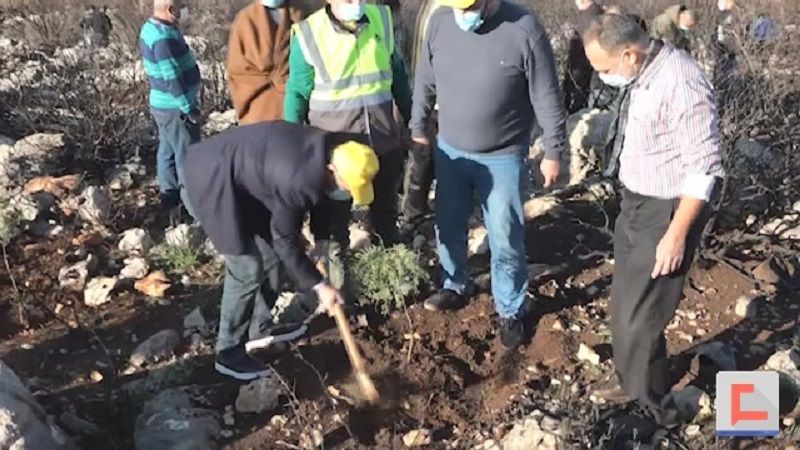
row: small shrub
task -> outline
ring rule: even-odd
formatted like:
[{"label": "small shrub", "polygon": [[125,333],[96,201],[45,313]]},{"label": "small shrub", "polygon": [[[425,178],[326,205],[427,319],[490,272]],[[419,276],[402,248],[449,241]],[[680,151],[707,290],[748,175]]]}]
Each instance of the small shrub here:
[{"label": "small shrub", "polygon": [[405,302],[418,294],[422,284],[429,281],[429,275],[420,262],[419,254],[402,245],[396,245],[392,247],[372,246],[358,253],[353,269],[355,278],[360,290],[360,303],[375,307],[382,315],[388,315],[391,311],[405,308]]},{"label": "small shrub", "polygon": [[21,220],[19,212],[9,204],[9,202],[5,199],[0,199],[0,244],[5,245],[9,244],[14,237],[18,236],[21,232],[20,222]]},{"label": "small shrub", "polygon": [[155,258],[164,269],[171,273],[185,273],[198,265],[200,257],[200,250],[194,247],[186,245],[166,245],[155,252]]}]

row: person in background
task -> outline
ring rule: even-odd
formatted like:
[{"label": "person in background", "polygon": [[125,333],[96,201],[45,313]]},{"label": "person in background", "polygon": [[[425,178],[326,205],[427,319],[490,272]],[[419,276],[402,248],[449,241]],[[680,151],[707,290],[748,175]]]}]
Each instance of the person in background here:
[{"label": "person in background", "polygon": [[578,16],[569,39],[563,85],[565,97],[565,105],[568,114],[572,114],[583,109],[588,106],[591,89],[591,83],[594,72],[585,55],[581,36],[593,19],[603,14],[603,8],[592,0],[576,0],[575,4],[578,10]]},{"label": "person in background", "polygon": [[240,124],[246,124],[283,119],[283,106],[287,80],[289,75],[289,43],[291,26],[305,18],[307,12],[297,0],[256,0],[237,14],[230,31],[227,59],[228,79],[232,102]]},{"label": "person in background", "polygon": [[90,49],[94,48],[97,43],[98,39],[94,26],[96,21],[97,11],[95,5],[89,5],[85,10],[80,25],[83,37],[83,43],[86,48]]},{"label": "person in background", "polygon": [[776,21],[771,17],[764,13],[760,13],[752,23],[748,26],[748,36],[750,39],[758,44],[765,44],[775,40],[778,35]]},{"label": "person in background", "polygon": [[741,43],[745,41],[746,25],[734,0],[718,0],[718,11],[716,32],[711,45],[714,60],[713,77],[713,82],[718,94],[719,108],[720,114],[724,114],[728,100],[728,93],[733,85],[737,69],[739,57],[742,53]]},{"label": "person in background", "polygon": [[[411,95],[405,65],[394,40],[394,27],[390,8],[384,5],[367,4],[362,0],[327,0],[327,5],[293,27],[289,59],[289,76],[283,114],[287,121],[300,124],[305,123],[329,131],[362,133],[377,153],[382,169],[375,181],[375,201],[370,205],[368,217],[373,229],[384,246],[399,242],[397,222],[398,193],[403,174],[405,151],[400,128],[394,117],[395,102],[405,122],[410,117]],[[327,260],[331,279],[337,287],[346,286],[346,268],[352,200],[344,192],[339,198],[324,201],[311,213],[311,229],[315,242],[314,253],[324,264]],[[320,226],[322,216],[331,216],[325,227]]]},{"label": "person in background", "polygon": [[646,20],[642,17],[638,15],[630,13],[630,12],[622,8],[621,4],[616,2],[604,2],[604,11],[606,14],[625,15],[633,19],[640,27],[643,31],[648,32],[648,26]]},{"label": "person in background", "polygon": [[183,183],[183,167],[187,146],[201,139],[200,116],[198,97],[201,84],[201,74],[194,55],[186,42],[178,25],[180,20],[188,18],[189,12],[182,0],[153,0],[154,14],[146,21],[141,30],[139,42],[144,68],[150,83],[149,103],[158,131],[157,176],[162,207],[174,217],[180,207]]},{"label": "person in background", "polygon": [[379,170],[378,158],[370,147],[352,139],[362,139],[360,135],[327,132],[310,127],[274,121],[233,128],[192,146],[186,160],[186,186],[189,200],[200,223],[225,261],[225,276],[220,311],[220,322],[216,348],[215,369],[222,374],[244,381],[264,376],[269,373],[267,366],[250,356],[247,352],[301,337],[308,330],[305,323],[272,325],[269,314],[280,292],[280,266],[284,266],[300,291],[314,291],[319,299],[320,311],[329,311],[333,305],[342,301],[340,292],[326,282],[300,245],[301,230],[306,213],[323,199],[347,191],[357,205],[369,205],[374,199],[372,182]]},{"label": "person in background", "polygon": [[[555,182],[559,172],[559,155],[566,145],[566,118],[549,37],[533,12],[511,1],[499,0],[446,0],[447,8],[438,8],[431,17],[422,51],[417,65],[411,126],[412,138],[435,154],[436,190],[435,219],[439,244],[438,252],[443,271],[443,288],[424,301],[425,308],[432,311],[452,310],[465,306],[470,287],[467,247],[469,221],[476,195],[482,209],[490,243],[492,292],[500,321],[500,342],[507,349],[517,348],[525,339],[524,319],[527,312],[525,302],[528,289],[528,276],[522,191],[527,179],[526,163],[532,128],[536,120],[542,126],[545,155],[540,167],[547,187]],[[431,114],[437,101],[439,106],[437,143],[433,146],[428,136]]]},{"label": "person in background", "polygon": [[677,48],[692,53],[693,49],[692,41],[693,41],[690,31],[697,24],[697,13],[682,4],[677,4],[668,8],[653,20],[652,29],[651,33],[654,38],[663,40],[670,43]]},{"label": "person in background", "polygon": [[[409,152],[403,183],[402,213],[404,238],[410,241],[424,219],[431,214],[429,203],[429,195],[435,176],[434,159],[428,146],[421,146],[412,142]],[[415,69],[425,41],[425,36],[431,16],[444,4],[444,0],[424,0],[420,6],[416,20],[412,51],[409,59],[412,74]],[[431,113],[427,135],[429,140],[434,140],[436,135],[437,113],[435,109]]]},{"label": "person in background", "polygon": [[593,393],[609,401],[621,400],[625,396],[636,401],[664,428],[678,426],[682,419],[669,393],[671,387],[664,329],[673,317],[681,297],[685,278],[711,210],[709,204],[723,171],[719,126],[713,87],[696,61],[688,54],[663,41],[651,39],[631,17],[605,14],[593,23],[584,36],[586,55],[604,82],[621,89],[622,103],[610,130],[611,146],[605,160],[605,176],[618,177],[623,186],[621,209],[615,225],[614,248],[615,259],[610,305],[613,357],[617,376],[608,380],[612,384]]},{"label": "person in background", "polygon": [[93,22],[93,26],[98,37],[98,45],[103,48],[108,46],[110,42],[110,37],[113,27],[111,19],[108,13],[108,7],[103,5],[95,16],[95,20]]}]

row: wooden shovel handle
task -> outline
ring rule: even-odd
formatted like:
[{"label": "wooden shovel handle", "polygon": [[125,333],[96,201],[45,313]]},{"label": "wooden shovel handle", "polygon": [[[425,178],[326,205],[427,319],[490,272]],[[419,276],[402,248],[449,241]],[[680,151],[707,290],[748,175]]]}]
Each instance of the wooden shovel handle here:
[{"label": "wooden shovel handle", "polygon": [[346,349],[348,356],[353,367],[356,372],[366,372],[366,364],[357,346],[350,330],[348,321],[340,304],[336,304],[333,309],[334,317]]}]

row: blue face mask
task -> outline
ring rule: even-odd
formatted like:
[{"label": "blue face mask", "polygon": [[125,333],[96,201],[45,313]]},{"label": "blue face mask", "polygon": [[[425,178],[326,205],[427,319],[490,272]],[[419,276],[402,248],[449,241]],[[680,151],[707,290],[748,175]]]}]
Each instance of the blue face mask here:
[{"label": "blue face mask", "polygon": [[261,0],[262,5],[268,8],[272,8],[273,9],[281,7],[285,4],[286,0]]},{"label": "blue face mask", "polygon": [[330,199],[338,201],[347,201],[353,198],[348,190],[338,188],[326,194]]},{"label": "blue face mask", "polygon": [[464,11],[460,14],[454,12],[455,20],[458,26],[464,31],[471,32],[477,30],[485,22],[482,16],[482,12],[478,11]]},{"label": "blue face mask", "polygon": [[362,1],[357,4],[347,3],[340,4],[338,8],[338,13],[337,17],[340,21],[345,22],[351,22],[360,20],[364,14],[364,9],[365,3]]}]

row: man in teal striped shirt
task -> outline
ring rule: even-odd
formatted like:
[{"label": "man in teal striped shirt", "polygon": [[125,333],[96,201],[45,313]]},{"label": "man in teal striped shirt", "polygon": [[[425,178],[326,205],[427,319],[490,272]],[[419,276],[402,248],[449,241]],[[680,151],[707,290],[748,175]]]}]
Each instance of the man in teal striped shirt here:
[{"label": "man in teal striped shirt", "polygon": [[201,81],[199,67],[178,26],[179,21],[188,17],[188,10],[182,0],[154,0],[154,15],[142,26],[139,43],[145,71],[149,79],[151,112],[158,128],[157,175],[162,206],[169,211],[173,211],[180,205],[183,182],[183,164],[187,146],[200,140],[198,97]]}]

